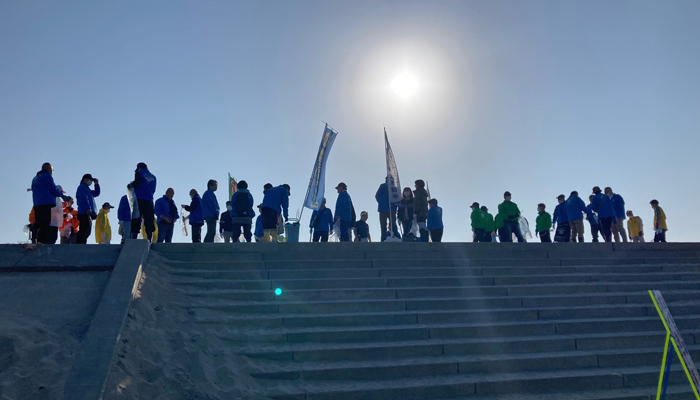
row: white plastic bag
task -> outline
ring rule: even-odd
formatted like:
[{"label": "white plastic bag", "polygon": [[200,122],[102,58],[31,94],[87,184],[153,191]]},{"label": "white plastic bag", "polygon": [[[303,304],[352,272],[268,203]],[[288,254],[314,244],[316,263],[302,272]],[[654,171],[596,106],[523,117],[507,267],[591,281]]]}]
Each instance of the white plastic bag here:
[{"label": "white plastic bag", "polygon": [[413,236],[417,237],[419,232],[419,228],[416,217],[414,217],[412,223],[410,233],[414,235]]},{"label": "white plastic bag", "polygon": [[51,222],[50,226],[55,227],[61,227],[63,220],[63,214],[62,199],[58,197],[56,199],[56,206],[51,209]]},{"label": "white plastic bag", "polygon": [[189,212],[188,212],[183,208],[181,208],[181,216],[182,232],[184,236],[188,236],[188,230],[187,226],[189,219]]},{"label": "white plastic bag", "polygon": [[336,221],[333,226],[333,230],[329,238],[329,242],[339,242],[340,240],[341,234],[340,221]]},{"label": "white plastic bag", "polygon": [[133,189],[128,189],[127,192],[127,196],[131,210],[131,219],[139,219],[141,216],[138,207],[138,203]]},{"label": "white plastic bag", "polygon": [[529,224],[526,218],[525,218],[521,216],[518,217],[518,221],[520,228],[520,230],[522,235],[525,240],[532,239],[532,235],[530,230],[529,228]]}]

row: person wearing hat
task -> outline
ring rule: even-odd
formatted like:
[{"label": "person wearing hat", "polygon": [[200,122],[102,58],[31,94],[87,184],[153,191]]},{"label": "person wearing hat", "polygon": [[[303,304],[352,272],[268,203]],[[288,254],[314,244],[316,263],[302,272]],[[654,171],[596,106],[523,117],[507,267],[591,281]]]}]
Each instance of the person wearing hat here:
[{"label": "person wearing hat", "polygon": [[264,237],[263,241],[268,242],[278,242],[278,226],[280,219],[280,215],[283,215],[285,223],[288,221],[288,210],[289,198],[291,191],[289,184],[284,184],[276,187],[271,187],[264,190],[264,194],[261,211],[262,221],[264,232]]},{"label": "person wearing hat", "polygon": [[566,209],[566,199],[565,195],[561,194],[557,197],[558,204],[555,208],[553,215],[552,225],[556,227],[555,232],[554,242],[569,242],[571,237],[571,230]]},{"label": "person wearing hat", "polygon": [[571,231],[570,242],[576,242],[578,236],[578,242],[584,242],[584,231],[583,216],[586,212],[586,206],[582,199],[580,199],[577,191],[572,191],[569,197],[565,203],[565,208]]},{"label": "person wearing hat", "polygon": [[154,209],[154,213],[157,219],[156,223],[158,228],[158,233],[155,242],[160,243],[171,243],[174,231],[174,226],[179,216],[176,205],[173,199],[175,193],[173,188],[168,188],[163,197],[155,201]]},{"label": "person wearing hat", "polygon": [[367,224],[368,214],[366,211],[362,211],[360,215],[360,220],[356,222],[356,242],[371,242],[371,237],[369,229],[369,225]]},{"label": "person wearing hat", "polygon": [[135,171],[135,179],[130,183],[130,187],[134,189],[134,193],[137,199],[138,208],[140,212],[140,217],[136,219],[132,219],[131,230],[131,235],[132,239],[136,239],[141,229],[142,220],[145,227],[146,234],[148,240],[152,242],[152,237],[155,230],[154,196],[157,185],[157,179],[149,170],[145,163],[139,162]]},{"label": "person wearing hat", "polygon": [[335,209],[335,219],[340,225],[341,234],[340,241],[342,242],[346,242],[350,241],[350,231],[352,223],[352,213],[353,207],[352,200],[347,190],[347,186],[344,182],[340,182],[336,187],[338,194]]},{"label": "person wearing hat", "polygon": [[311,216],[309,227],[312,231],[313,234],[312,239],[313,242],[328,242],[329,233],[332,229],[333,221],[333,216],[331,211],[326,206],[326,199],[324,198],[318,210],[314,210]]},{"label": "person wearing hat", "polygon": [[[75,199],[77,204],[77,216],[79,223],[79,228],[76,240],[76,244],[87,244],[87,240],[92,231],[92,221],[97,218],[97,209],[95,201],[95,197],[99,196],[101,191],[98,179],[94,178],[91,174],[84,174],[77,190]],[[90,189],[94,182],[95,190]]]},{"label": "person wearing hat", "polygon": [[655,234],[654,238],[654,242],[666,242],[666,237],[665,232],[668,230],[666,220],[666,216],[664,211],[659,205],[658,200],[654,200],[650,201],[650,205],[654,211],[654,219],[653,219]]},{"label": "person wearing hat", "polygon": [[481,211],[483,212],[484,220],[484,231],[483,242],[495,242],[495,237],[496,232],[495,221],[493,215],[488,212],[488,208],[485,206],[481,206]]},{"label": "person wearing hat", "polygon": [[540,203],[537,208],[538,212],[538,215],[536,219],[536,236],[540,236],[539,237],[542,243],[550,243],[552,242],[550,234],[550,231],[552,227],[552,218],[550,214],[545,211],[546,206],[544,203]]},{"label": "person wearing hat", "polygon": [[52,209],[57,206],[57,197],[61,197],[66,202],[68,198],[63,191],[60,186],[56,185],[53,178],[53,168],[51,164],[47,162],[42,165],[41,169],[32,180],[31,188],[32,194],[34,218],[31,229],[37,242],[43,244],[55,244],[58,238],[58,227],[51,226],[51,217]]},{"label": "person wearing hat", "polygon": [[594,196],[591,204],[593,209],[598,215],[599,222],[601,227],[601,234],[606,242],[612,242],[612,224],[614,223],[616,216],[612,200],[612,195],[603,194],[602,190],[597,185],[592,189]]},{"label": "person wearing hat", "polygon": [[472,210],[470,217],[473,234],[473,242],[482,242],[483,240],[485,229],[484,230],[485,222],[484,214],[481,210],[478,202],[474,202],[470,207]]},{"label": "person wearing hat", "polygon": [[112,235],[111,225],[110,224],[108,214],[110,210],[114,208],[110,203],[106,202],[102,206],[97,216],[95,226],[95,238],[97,244],[110,244]]},{"label": "person wearing hat", "polygon": [[503,222],[503,236],[501,236],[501,242],[512,242],[512,235],[515,234],[517,239],[520,243],[524,242],[524,238],[521,232],[518,218],[520,215],[520,211],[516,203],[511,201],[512,196],[510,192],[506,191],[504,194],[504,200],[498,207],[498,211],[502,218]]}]

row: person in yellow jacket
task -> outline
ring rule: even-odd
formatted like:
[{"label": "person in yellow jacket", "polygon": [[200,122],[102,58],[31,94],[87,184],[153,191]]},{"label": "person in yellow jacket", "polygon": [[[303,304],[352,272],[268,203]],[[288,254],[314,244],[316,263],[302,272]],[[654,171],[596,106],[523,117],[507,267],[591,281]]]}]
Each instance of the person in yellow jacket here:
[{"label": "person in yellow jacket", "polygon": [[643,228],[643,223],[642,219],[638,216],[634,216],[632,211],[628,210],[626,213],[627,219],[628,217],[627,224],[628,229],[627,231],[630,241],[635,242],[645,242]]},{"label": "person in yellow jacket", "polygon": [[667,227],[665,214],[663,210],[659,205],[658,200],[654,200],[650,201],[651,206],[654,211],[654,221],[653,219],[655,236],[654,237],[654,242],[666,242],[665,234],[668,229]]},{"label": "person in yellow jacket", "polygon": [[108,214],[110,210],[114,208],[110,203],[106,202],[99,211],[96,221],[95,226],[95,239],[98,244],[110,244],[112,233],[111,226],[109,220]]},{"label": "person in yellow jacket", "polygon": [[[153,233],[152,234],[152,243],[157,243],[158,234],[158,230],[157,217],[154,217],[155,229]],[[142,238],[146,238],[145,224],[142,224],[141,230],[141,234]]]}]

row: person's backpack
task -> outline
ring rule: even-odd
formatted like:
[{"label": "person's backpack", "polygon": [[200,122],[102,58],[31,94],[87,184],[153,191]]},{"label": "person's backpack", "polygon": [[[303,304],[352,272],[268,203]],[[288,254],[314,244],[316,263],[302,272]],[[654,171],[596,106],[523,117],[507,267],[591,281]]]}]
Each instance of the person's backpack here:
[{"label": "person's backpack", "polygon": [[250,212],[252,204],[251,203],[249,197],[246,193],[240,193],[236,196],[234,206],[236,213],[237,217],[251,217]]}]

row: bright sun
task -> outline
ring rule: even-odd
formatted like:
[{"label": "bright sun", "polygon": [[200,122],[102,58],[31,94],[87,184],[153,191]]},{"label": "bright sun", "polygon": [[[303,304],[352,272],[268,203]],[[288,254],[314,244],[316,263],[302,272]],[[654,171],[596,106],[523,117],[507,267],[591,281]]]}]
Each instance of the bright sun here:
[{"label": "bright sun", "polygon": [[404,98],[405,98],[411,95],[417,90],[418,82],[415,77],[407,72],[402,72],[392,82],[391,86],[395,93]]}]

